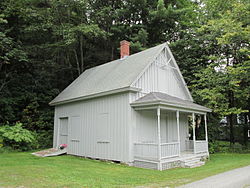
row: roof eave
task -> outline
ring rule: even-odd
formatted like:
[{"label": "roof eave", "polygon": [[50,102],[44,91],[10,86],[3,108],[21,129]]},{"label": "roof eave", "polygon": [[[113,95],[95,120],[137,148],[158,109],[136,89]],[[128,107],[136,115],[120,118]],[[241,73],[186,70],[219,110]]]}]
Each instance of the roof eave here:
[{"label": "roof eave", "polygon": [[123,92],[137,92],[141,90],[141,89],[133,87],[129,87],[131,86],[127,87],[126,87],[112,90],[99,93],[95,94],[87,95],[88,96],[79,97],[71,99],[59,101],[55,101],[55,103],[53,99],[49,104],[51,106],[61,105],[64,104],[78,101],[82,100],[86,100],[95,98],[104,96],[108,95],[115,94]]},{"label": "roof eave", "polygon": [[203,112],[212,112],[212,109],[211,109],[204,107],[204,109],[196,108],[182,105],[173,103],[168,103],[163,101],[158,100],[156,101],[139,102],[135,102],[131,103],[131,106],[134,107],[140,107],[147,106],[160,105],[174,107],[182,109],[193,110]]}]

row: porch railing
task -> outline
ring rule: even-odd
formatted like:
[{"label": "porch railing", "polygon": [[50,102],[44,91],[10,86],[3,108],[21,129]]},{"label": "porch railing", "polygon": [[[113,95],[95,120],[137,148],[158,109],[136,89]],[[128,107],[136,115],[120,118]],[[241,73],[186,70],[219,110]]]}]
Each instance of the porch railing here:
[{"label": "porch railing", "polygon": [[185,140],[185,150],[189,151],[193,151],[194,147],[194,145],[193,140]]},{"label": "porch railing", "polygon": [[167,158],[179,156],[179,142],[173,142],[171,143],[162,143],[161,146],[161,158]]},{"label": "porch railing", "polygon": [[135,143],[134,146],[134,156],[136,157],[148,159],[157,159],[158,155],[158,144],[154,143]]},{"label": "porch railing", "polygon": [[[139,158],[150,159],[158,160],[158,144],[156,143],[134,143],[134,156]],[[174,157],[179,155],[179,142],[173,142],[171,143],[161,143],[161,159],[167,158]]]},{"label": "porch railing", "polygon": [[209,152],[208,151],[208,142],[204,140],[198,140],[200,141],[195,141],[195,153]]}]

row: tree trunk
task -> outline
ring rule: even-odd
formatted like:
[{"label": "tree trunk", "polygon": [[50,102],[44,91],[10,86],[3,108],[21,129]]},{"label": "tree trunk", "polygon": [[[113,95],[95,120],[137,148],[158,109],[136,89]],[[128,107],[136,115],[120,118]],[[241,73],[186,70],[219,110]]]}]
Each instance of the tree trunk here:
[{"label": "tree trunk", "polygon": [[243,117],[244,115],[244,120],[243,135],[244,139],[243,140],[244,145],[247,146],[248,138],[248,122],[247,113],[244,113]]},{"label": "tree trunk", "polygon": [[112,45],[111,50],[111,61],[115,60],[114,59],[114,47]]},{"label": "tree trunk", "polygon": [[8,82],[8,80],[11,74],[9,71],[9,73],[5,73],[5,77],[2,82],[0,86],[0,93],[8,83],[9,81],[10,83],[10,79]]},{"label": "tree trunk", "polygon": [[229,138],[230,140],[230,145],[234,144],[235,143],[234,134],[234,128],[233,121],[234,123],[233,118],[233,114],[229,114],[231,115],[227,116],[227,121],[229,126],[229,130],[230,134],[229,132],[230,136]]},{"label": "tree trunk", "polygon": [[79,62],[76,50],[74,48],[73,52],[74,50],[74,53],[76,61],[78,74],[79,76],[81,73]]},{"label": "tree trunk", "polygon": [[[236,119],[235,114],[230,114],[229,116],[228,114],[228,119],[230,134],[230,145],[234,144],[235,143],[234,130],[234,123],[236,123],[237,117]],[[235,107],[235,104],[234,95],[233,91],[229,91],[228,96],[229,94],[228,98],[229,96],[229,108],[231,108]]]},{"label": "tree trunk", "polygon": [[74,78],[73,74],[74,75],[73,73],[73,69],[72,65],[70,61],[70,54],[68,53],[66,53],[66,60],[68,65],[70,69],[70,76],[72,81]]},{"label": "tree trunk", "polygon": [[0,73],[1,71],[1,70],[3,66],[3,62],[0,62]]},{"label": "tree trunk", "polygon": [[80,50],[81,64],[81,74],[83,72],[84,68],[83,54],[83,37],[81,33],[80,36]]}]

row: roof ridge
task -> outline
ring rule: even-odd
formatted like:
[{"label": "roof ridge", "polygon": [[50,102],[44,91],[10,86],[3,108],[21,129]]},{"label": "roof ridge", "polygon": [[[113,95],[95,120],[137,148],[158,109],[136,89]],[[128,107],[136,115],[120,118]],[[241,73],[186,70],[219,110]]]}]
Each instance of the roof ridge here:
[{"label": "roof ridge", "polygon": [[[139,54],[144,53],[151,49],[156,48],[162,45],[166,44],[166,42],[163,43],[156,46],[151,47],[146,49],[130,55],[123,59],[117,59],[103,63],[93,67],[87,69],[84,71],[99,67],[104,66],[110,63],[117,63],[121,61],[125,61],[131,57],[135,56],[136,55],[141,55]],[[150,59],[150,58],[151,57],[147,58]]]},{"label": "roof ridge", "polygon": [[[59,104],[66,103],[77,100],[83,97],[100,93],[116,90],[119,88],[131,87],[133,83],[137,80],[163,48],[167,47],[167,42],[159,45],[152,47],[140,52],[133,54],[122,60],[120,59],[105,63],[86,70],[75,80],[67,87],[55,98],[50,102],[51,105],[55,105]],[[155,99],[159,100],[156,94]]]}]

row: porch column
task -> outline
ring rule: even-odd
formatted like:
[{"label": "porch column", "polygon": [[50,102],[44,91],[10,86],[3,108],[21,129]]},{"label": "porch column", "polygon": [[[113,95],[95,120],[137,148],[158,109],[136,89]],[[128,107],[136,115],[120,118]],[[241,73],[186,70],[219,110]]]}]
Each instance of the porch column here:
[{"label": "porch column", "polygon": [[179,157],[181,152],[180,139],[180,134],[179,121],[179,112],[177,109],[176,113],[177,127],[177,135],[178,133],[177,138],[179,143],[178,147],[179,145]]},{"label": "porch column", "polygon": [[205,125],[205,136],[206,142],[208,142],[208,138],[207,129],[207,118],[205,113],[204,117]]},{"label": "porch column", "polygon": [[207,117],[205,113],[204,117],[205,125],[205,137],[207,145],[207,150],[209,156],[208,147],[208,139],[207,126]]},{"label": "porch column", "polygon": [[194,154],[196,154],[196,142],[195,129],[195,115],[196,114],[192,113],[192,122],[193,126],[192,124],[193,130],[193,142],[194,150]]},{"label": "porch column", "polygon": [[161,141],[160,126],[160,108],[158,105],[157,110],[157,126],[158,140],[158,158],[159,162],[158,165],[158,170],[162,170],[161,165],[161,160],[160,162],[161,158]]}]

